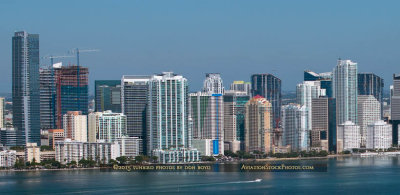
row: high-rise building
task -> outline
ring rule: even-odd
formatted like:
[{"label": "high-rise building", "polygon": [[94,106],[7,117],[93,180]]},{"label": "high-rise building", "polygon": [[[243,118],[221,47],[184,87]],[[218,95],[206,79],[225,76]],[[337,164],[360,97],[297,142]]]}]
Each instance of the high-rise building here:
[{"label": "high-rise building", "polygon": [[15,128],[1,128],[0,131],[0,143],[4,146],[17,146],[17,132]]},{"label": "high-rise building", "polygon": [[272,143],[271,135],[272,133],[272,107],[271,103],[261,96],[255,96],[245,104],[246,113],[245,122],[245,152],[252,152],[257,151],[265,153],[271,153]]},{"label": "high-rise building", "polygon": [[195,139],[207,139],[213,142],[209,152],[213,155],[217,155],[224,154],[224,105],[223,98],[222,94],[211,94],[203,92],[198,92],[189,94],[189,100],[190,104],[189,109],[189,113],[193,123],[192,128],[193,135],[191,136]]},{"label": "high-rise building", "polygon": [[122,112],[127,118],[127,133],[129,137],[139,137],[142,141],[140,147],[140,153],[146,153],[147,151],[146,147],[147,143],[146,130],[146,111],[148,100],[148,83],[151,77],[149,76],[128,76],[124,75],[121,80],[121,102]]},{"label": "high-rise building", "polygon": [[336,108],[337,118],[337,123],[341,124],[347,121],[351,121],[357,125],[357,94],[358,96],[357,89],[358,86],[357,81],[357,63],[355,63],[350,60],[341,60],[339,59],[334,71],[333,76],[333,95],[336,99],[336,103],[337,109]]},{"label": "high-rise building", "polygon": [[80,111],[84,115],[88,115],[88,102],[89,104],[88,95],[88,79],[89,73],[88,68],[80,66],[62,66],[55,69],[56,91],[56,127],[61,130],[63,122],[62,119],[65,114],[70,111]]},{"label": "high-rise building", "polygon": [[39,100],[40,102],[39,83],[39,34],[30,34],[24,31],[20,32],[16,32],[12,39],[12,85],[13,117],[13,124],[17,131],[18,136],[17,145],[24,145],[28,142],[34,142],[40,145],[40,107]]},{"label": "high-rise building", "polygon": [[95,142],[98,140],[104,140],[107,142],[113,142],[120,137],[127,136],[126,120],[126,116],[121,113],[114,113],[110,110],[108,111],[100,112],[96,112],[90,113],[88,117],[89,123],[89,133],[88,131],[89,137],[89,142]]},{"label": "high-rise building", "polygon": [[336,152],[336,111],[335,113],[336,107],[336,102],[334,98],[330,98],[325,96],[325,97],[312,98],[312,117],[311,140],[311,147],[321,147],[321,149],[332,152]]},{"label": "high-rise building", "polygon": [[386,149],[391,147],[392,145],[392,125],[388,124],[381,120],[380,120],[368,125],[367,129],[366,142],[366,148],[369,149]]},{"label": "high-rise building", "polygon": [[65,138],[68,138],[74,140],[83,142],[87,142],[87,115],[82,115],[81,111],[68,111],[63,117],[63,123]]},{"label": "high-rise building", "polygon": [[95,83],[95,111],[97,112],[101,112],[105,111],[110,110],[115,113],[121,113],[121,80],[96,80]]},{"label": "high-rise building", "polygon": [[358,98],[358,125],[360,126],[361,140],[361,146],[365,146],[367,137],[367,126],[376,122],[380,120],[381,118],[381,103],[372,95],[359,95]]},{"label": "high-rise building", "polygon": [[64,130],[62,129],[50,129],[48,130],[48,134],[49,146],[51,146],[54,150],[55,148],[55,142],[58,141],[63,141],[65,138]]},{"label": "high-rise building", "polygon": [[319,81],[321,89],[325,89],[327,98],[328,97],[333,97],[332,82],[332,72],[321,73],[317,73],[307,70],[305,71],[304,72],[304,81]]},{"label": "high-rise building", "polygon": [[5,116],[4,118],[5,114],[5,99],[2,97],[0,97],[0,128],[6,127],[5,126]]},{"label": "high-rise building", "polygon": [[259,95],[266,98],[272,105],[273,119],[273,128],[278,128],[280,123],[282,99],[281,92],[281,80],[273,75],[271,74],[253,74],[251,77],[251,86],[252,96],[254,97],[258,95]]},{"label": "high-rise building", "polygon": [[56,98],[56,90],[54,76],[54,72],[51,66],[50,68],[40,68],[39,73],[40,71],[40,117],[41,129],[44,130],[51,129],[55,128],[56,120],[55,116],[56,116],[55,112],[56,106],[55,108]]},{"label": "high-rise building", "polygon": [[219,73],[206,73],[206,78],[204,81],[203,88],[203,92],[211,94],[224,94],[224,88],[222,79]]},{"label": "high-rise building", "polygon": [[312,100],[313,98],[317,98],[321,96],[325,96],[325,89],[321,89],[320,86],[320,82],[316,81],[305,81],[302,83],[297,85],[296,92],[296,100],[298,105],[307,107],[308,111],[308,118],[307,120],[309,124],[308,125],[309,128],[312,129]]},{"label": "high-rise building", "polygon": [[393,77],[393,89],[391,95],[391,119],[390,121],[392,125],[393,131],[392,140],[393,138],[393,144],[398,145],[399,145],[400,140],[398,139],[399,135],[399,128],[398,128],[400,125],[400,74],[394,74]]},{"label": "high-rise building", "polygon": [[290,145],[292,151],[309,151],[309,138],[310,130],[308,126],[308,111],[307,107],[296,104],[290,104],[282,107],[282,118],[283,140],[283,145],[286,146]]},{"label": "high-rise building", "polygon": [[244,150],[244,143],[245,121],[245,105],[250,99],[250,95],[245,92],[237,91],[229,90],[231,91],[225,91],[224,97],[224,141],[226,146],[225,149],[234,152],[241,150]]},{"label": "high-rise building", "polygon": [[160,157],[158,158],[162,163],[175,162],[185,162],[198,160],[198,151],[191,148],[191,142],[192,136],[189,130],[188,87],[187,79],[180,75],[177,75],[171,72],[165,72],[161,74],[152,76],[149,82],[147,113],[147,148],[148,154]]},{"label": "high-rise building", "polygon": [[339,153],[345,151],[351,151],[352,149],[356,149],[360,148],[361,140],[360,130],[360,126],[357,125],[351,121],[347,121],[337,126],[337,152]]},{"label": "high-rise building", "polygon": [[230,86],[230,90],[235,91],[241,92],[245,92],[247,95],[251,95],[251,84],[250,82],[240,81],[233,81],[233,82]]},{"label": "high-rise building", "polygon": [[55,160],[61,163],[62,164],[66,164],[71,162],[72,161],[79,162],[83,157],[83,142],[69,139],[66,139],[62,141],[56,141],[55,144]]},{"label": "high-rise building", "polygon": [[383,98],[384,84],[384,80],[380,77],[372,73],[358,73],[358,95],[372,95],[380,102],[381,106],[381,119],[383,116]]}]

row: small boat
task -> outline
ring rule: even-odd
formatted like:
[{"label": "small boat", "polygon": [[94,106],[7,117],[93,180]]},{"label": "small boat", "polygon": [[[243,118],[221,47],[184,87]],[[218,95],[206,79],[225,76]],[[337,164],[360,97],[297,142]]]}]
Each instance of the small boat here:
[{"label": "small boat", "polygon": [[261,182],[263,180],[261,179],[257,179],[253,181],[257,182]]}]

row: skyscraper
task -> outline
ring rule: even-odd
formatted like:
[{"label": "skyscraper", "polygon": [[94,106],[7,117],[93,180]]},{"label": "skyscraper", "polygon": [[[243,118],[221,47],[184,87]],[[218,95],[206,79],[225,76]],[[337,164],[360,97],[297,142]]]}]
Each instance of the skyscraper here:
[{"label": "skyscraper", "polygon": [[5,126],[5,121],[4,117],[5,113],[5,99],[2,97],[0,97],[0,128],[6,127]]},{"label": "skyscraper", "polygon": [[14,126],[17,130],[17,145],[24,145],[28,142],[33,142],[40,145],[40,111],[39,74],[39,34],[30,34],[24,31],[16,32],[12,39],[12,84],[13,114],[13,122]]},{"label": "skyscraper", "polygon": [[361,140],[361,146],[365,146],[367,137],[367,126],[376,122],[380,120],[381,118],[381,103],[372,95],[359,95],[358,98],[358,125],[360,126]]},{"label": "skyscraper", "polygon": [[381,117],[383,117],[383,98],[384,84],[384,80],[380,77],[372,73],[358,73],[358,95],[372,95],[380,102],[381,106]]},{"label": "skyscraper", "polygon": [[388,124],[381,120],[380,120],[368,125],[367,129],[366,142],[366,148],[369,149],[386,149],[392,147],[392,125]]},{"label": "skyscraper", "polygon": [[151,77],[149,76],[130,76],[124,75],[121,80],[121,102],[122,112],[127,118],[127,133],[129,137],[137,137],[144,141],[140,143],[140,153],[144,153],[147,152],[146,147],[147,143],[146,132],[146,111],[148,100],[148,83]]},{"label": "skyscraper", "polygon": [[56,98],[56,90],[54,77],[54,73],[51,66],[50,68],[40,68],[39,73],[40,71],[40,117],[41,129],[48,130],[46,129],[51,129],[55,128],[56,120],[55,108]]},{"label": "skyscraper", "polygon": [[233,82],[230,86],[230,90],[242,92],[244,92],[248,95],[251,95],[251,84],[250,82],[240,81],[233,81]]},{"label": "skyscraper", "polygon": [[207,139],[212,141],[210,149],[210,154],[215,155],[224,154],[224,105],[223,98],[222,94],[213,94],[198,92],[189,94],[189,98],[190,106],[189,105],[190,114],[193,124],[192,130],[194,139]]},{"label": "skyscraper", "polygon": [[319,81],[321,89],[325,89],[326,93],[326,96],[331,97],[333,96],[332,83],[332,72],[318,73],[313,72],[308,70],[307,70],[305,71],[304,72],[304,81]]},{"label": "skyscraper", "polygon": [[330,98],[325,96],[325,97],[312,98],[312,117],[311,140],[311,147],[321,147],[321,149],[332,152],[336,152],[336,127],[337,129],[336,122],[336,102],[334,98]]},{"label": "skyscraper", "polygon": [[279,126],[281,114],[281,107],[282,103],[281,94],[281,80],[273,75],[271,74],[255,74],[251,76],[251,87],[252,95],[253,97],[259,95],[266,98],[272,105],[273,119],[273,128],[278,128]]},{"label": "skyscraper", "polygon": [[96,112],[90,113],[88,117],[89,121],[88,126],[89,124],[89,142],[95,142],[98,140],[104,140],[107,142],[113,142],[117,139],[127,135],[126,124],[126,116],[121,113],[114,113],[110,111],[106,111],[102,112]]},{"label": "skyscraper", "polygon": [[206,74],[206,78],[204,81],[203,88],[203,92],[209,93],[212,94],[223,94],[224,92],[224,88],[222,79],[219,73],[208,73]]},{"label": "skyscraper", "polygon": [[82,115],[88,115],[88,79],[89,73],[88,68],[80,66],[72,66],[62,66],[55,69],[56,91],[56,125],[58,129],[62,129],[62,117],[70,111],[80,111]]},{"label": "skyscraper", "polygon": [[240,150],[244,150],[244,143],[245,121],[245,104],[250,100],[250,95],[245,92],[235,91],[225,91],[224,97],[224,140],[225,144],[229,146],[224,150],[230,150],[234,152]]},{"label": "skyscraper", "polygon": [[357,124],[357,80],[357,63],[355,63],[350,60],[339,60],[337,65],[334,70],[333,77],[333,95],[336,99],[336,103],[337,109],[336,108],[337,118],[337,124],[341,124],[347,121],[351,121],[356,124]]},{"label": "skyscraper", "polygon": [[101,112],[105,111],[110,110],[115,113],[121,113],[121,81],[119,80],[96,80],[95,83],[95,111],[97,112]]},{"label": "skyscraper", "polygon": [[400,74],[394,74],[393,77],[393,89],[391,97],[391,122],[393,130],[393,134],[392,138],[393,140],[393,144],[399,145],[399,138],[398,140],[399,133],[399,129],[398,128],[400,124]]},{"label": "skyscraper", "polygon": [[308,118],[307,120],[309,124],[308,125],[309,128],[312,129],[312,100],[313,98],[317,98],[321,96],[325,96],[325,89],[321,90],[319,81],[304,81],[304,82],[297,85],[296,92],[296,100],[298,105],[307,107],[308,111]]},{"label": "skyscraper", "polygon": [[252,152],[257,151],[265,153],[271,153],[272,143],[271,135],[272,133],[272,107],[271,103],[264,98],[260,96],[254,96],[251,100],[247,102],[245,106],[246,110],[245,125],[245,152]]},{"label": "skyscraper", "polygon": [[180,75],[177,75],[171,72],[164,72],[161,74],[152,76],[149,82],[147,113],[147,148],[148,154],[160,157],[158,158],[162,163],[173,162],[179,162],[198,161],[198,151],[190,149],[192,136],[188,126],[189,109],[188,108],[188,84],[187,79]]},{"label": "skyscraper", "polygon": [[290,104],[282,107],[282,118],[283,140],[283,145],[287,146],[290,145],[292,151],[303,151],[309,149],[309,136],[310,130],[307,125],[309,124],[307,120],[308,118],[308,111],[307,107],[296,104]]}]

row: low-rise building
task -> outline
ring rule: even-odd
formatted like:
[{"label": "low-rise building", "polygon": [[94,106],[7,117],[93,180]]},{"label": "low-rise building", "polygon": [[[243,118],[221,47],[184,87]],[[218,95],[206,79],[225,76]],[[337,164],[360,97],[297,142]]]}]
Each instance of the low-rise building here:
[{"label": "low-rise building", "polygon": [[49,146],[53,147],[54,150],[55,147],[55,142],[57,141],[61,141],[65,139],[65,137],[64,130],[62,129],[50,129],[49,131],[48,129],[48,134]]},{"label": "low-rise building", "polygon": [[120,148],[120,156],[124,156],[133,158],[139,155],[140,148],[140,141],[142,140],[137,137],[127,137],[123,136],[125,137],[120,137],[115,139],[118,144],[119,144]]},{"label": "low-rise building", "polygon": [[14,150],[3,150],[5,151],[0,151],[0,167],[13,167],[15,163],[17,158],[16,157],[16,151]]},{"label": "low-rise building", "polygon": [[357,149],[360,148],[361,143],[361,139],[360,126],[357,125],[350,121],[346,121],[345,123],[338,125],[337,130],[337,152],[350,151],[353,149]]},{"label": "low-rise building", "polygon": [[36,163],[40,163],[40,146],[37,146],[37,143],[27,143],[25,149],[25,162],[33,162],[34,159]]},{"label": "low-rise building", "polygon": [[120,156],[120,146],[117,142],[109,143],[111,142],[106,142],[103,140],[98,140],[98,142],[92,143],[83,143],[83,157],[84,159],[88,159],[95,160],[96,162],[105,164],[109,162],[109,160],[113,159],[114,160],[118,157]]},{"label": "low-rise building", "polygon": [[83,142],[78,141],[74,141],[70,139],[66,139],[62,141],[56,141],[55,144],[55,157],[56,161],[58,161],[62,164],[66,164],[71,162],[72,161],[79,162],[83,157]]},{"label": "low-rise building", "polygon": [[153,154],[158,157],[158,161],[163,164],[170,163],[178,163],[193,162],[197,162],[201,160],[200,157],[200,153],[198,150],[194,149],[187,149],[181,148],[183,149],[171,150],[160,150],[158,149],[154,150]]},{"label": "low-rise building", "polygon": [[41,151],[40,154],[40,161],[49,160],[55,159],[55,151]]}]

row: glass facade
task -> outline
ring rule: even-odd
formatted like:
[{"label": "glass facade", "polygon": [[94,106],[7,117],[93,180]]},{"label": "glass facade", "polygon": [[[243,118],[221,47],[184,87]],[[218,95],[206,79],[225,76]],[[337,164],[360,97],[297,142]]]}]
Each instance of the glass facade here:
[{"label": "glass facade", "polygon": [[95,83],[95,111],[97,112],[101,112],[109,110],[116,113],[121,113],[121,81],[119,80],[96,80]]},{"label": "glass facade", "polygon": [[24,31],[20,32],[16,32],[12,39],[12,87],[13,109],[13,123],[17,133],[17,145],[24,145],[28,142],[33,142],[40,145],[40,104],[36,102],[40,102],[39,79],[39,34],[29,34]]}]

